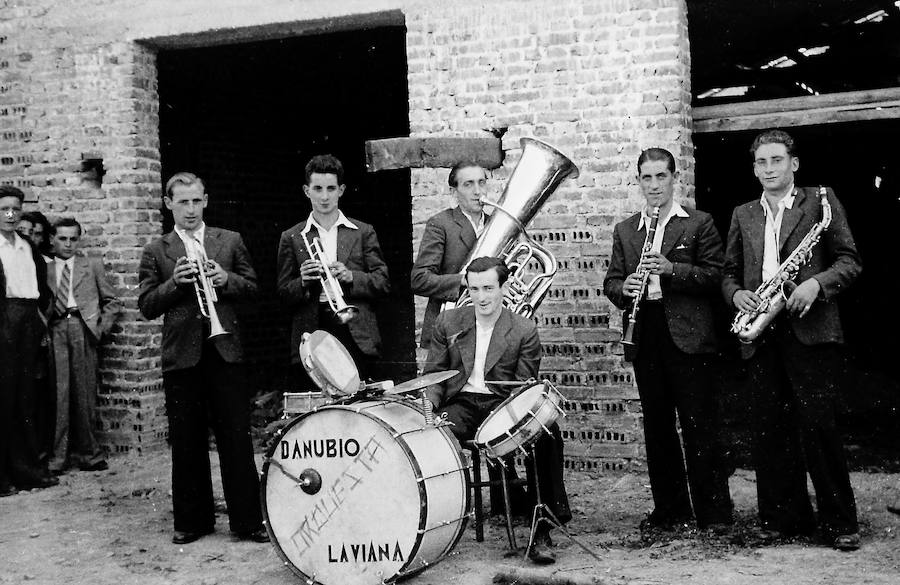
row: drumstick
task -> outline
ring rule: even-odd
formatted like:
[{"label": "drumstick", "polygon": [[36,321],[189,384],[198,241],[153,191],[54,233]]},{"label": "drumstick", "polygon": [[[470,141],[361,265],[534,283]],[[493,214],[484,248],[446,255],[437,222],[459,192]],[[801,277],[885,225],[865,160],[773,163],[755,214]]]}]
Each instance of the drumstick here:
[{"label": "drumstick", "polygon": [[523,385],[527,383],[527,381],[493,381],[485,380],[484,384],[489,384],[515,386]]}]

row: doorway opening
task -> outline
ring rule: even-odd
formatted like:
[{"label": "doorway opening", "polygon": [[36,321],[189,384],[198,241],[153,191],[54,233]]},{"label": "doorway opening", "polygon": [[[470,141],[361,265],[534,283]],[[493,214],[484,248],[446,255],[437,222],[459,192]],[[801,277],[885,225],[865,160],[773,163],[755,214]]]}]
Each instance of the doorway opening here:
[{"label": "doorway opening", "polygon": [[[291,317],[278,300],[276,292],[276,254],[280,233],[308,217],[310,206],[302,191],[305,163],[315,154],[332,153],[345,164],[347,189],[340,202],[345,215],[374,224],[390,274],[392,293],[377,306],[386,372],[403,379],[414,376],[414,306],[408,280],[412,262],[410,171],[365,172],[365,140],[409,135],[405,25],[389,26],[226,45],[185,48],[161,48],[157,57],[160,110],[160,145],[163,182],[177,171],[191,171],[204,179],[210,199],[205,216],[209,224],[241,232],[259,278],[260,298],[242,308],[243,338],[254,394],[270,390],[301,391],[288,386],[289,332]],[[164,232],[172,228],[171,215],[163,211]]]}]

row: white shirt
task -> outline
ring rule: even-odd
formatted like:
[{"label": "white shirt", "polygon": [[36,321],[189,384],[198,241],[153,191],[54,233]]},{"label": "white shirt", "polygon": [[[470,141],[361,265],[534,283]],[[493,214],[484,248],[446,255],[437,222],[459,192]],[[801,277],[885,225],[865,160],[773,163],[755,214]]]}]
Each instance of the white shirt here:
[{"label": "white shirt", "polygon": [[[666,217],[658,220],[657,227],[651,247],[651,252],[660,252],[663,241],[665,229],[671,218],[675,216],[682,217],[689,217],[688,214],[678,202],[673,200],[669,212]],[[658,300],[662,298],[662,292],[659,275],[650,274],[648,282],[647,295],[647,300]],[[638,232],[646,226],[649,230],[650,217],[645,207],[642,211],[638,227]]]},{"label": "white shirt", "polygon": [[765,282],[775,276],[781,263],[779,250],[780,234],[781,226],[785,209],[792,209],[796,193],[792,184],[788,190],[789,194],[782,198],[777,205],[777,211],[773,214],[764,192],[761,197],[760,203],[764,210],[766,221],[764,236],[764,249],[762,271],[762,281]]},{"label": "white shirt", "polygon": [[475,222],[469,214],[463,211],[463,215],[468,219],[470,224],[471,224],[476,235],[476,237],[480,237],[484,230],[485,224],[485,214],[482,212],[479,217],[479,221]]},{"label": "white shirt", "polygon": [[37,273],[31,249],[28,243],[18,235],[14,233],[14,242],[10,243],[5,236],[0,235],[0,260],[2,264],[6,282],[6,298],[33,299],[38,299],[39,295],[37,279]]},{"label": "white shirt", "polygon": [[492,394],[485,384],[484,373],[485,362],[496,320],[488,324],[482,325],[476,318],[476,342],[473,368],[469,378],[461,390],[463,392],[482,394]]},{"label": "white shirt", "polygon": [[66,308],[78,308],[73,295],[74,271],[75,256],[73,256],[63,262],[59,257],[55,260],[54,265],[56,273],[56,291],[58,289],[65,264],[69,266],[69,279],[67,295]]},{"label": "white shirt", "polygon": [[[360,228],[346,218],[342,211],[339,210],[338,217],[330,230],[326,230],[316,221],[311,213],[307,219],[306,225],[302,233],[312,242],[310,238],[309,233],[314,226],[318,230],[320,242],[323,251],[329,264],[337,260],[337,242],[338,228],[342,226],[355,230]],[[329,302],[324,292],[320,293],[319,302]]]},{"label": "white shirt", "polygon": [[189,255],[193,253],[198,258],[205,255],[204,239],[205,235],[205,222],[201,222],[200,226],[192,232],[188,232],[185,230],[176,226],[174,231],[182,241]]}]

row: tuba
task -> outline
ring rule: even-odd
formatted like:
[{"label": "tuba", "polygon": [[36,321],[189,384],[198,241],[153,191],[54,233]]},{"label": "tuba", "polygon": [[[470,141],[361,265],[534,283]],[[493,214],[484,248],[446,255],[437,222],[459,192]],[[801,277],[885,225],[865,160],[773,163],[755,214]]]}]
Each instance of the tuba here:
[{"label": "tuba", "polygon": [[209,261],[202,243],[195,238],[198,252],[193,251],[193,247],[186,246],[187,259],[194,265],[196,272],[194,279],[194,287],[201,315],[210,321],[210,333],[208,340],[219,336],[231,333],[225,330],[220,321],[215,305],[218,300],[216,292],[211,280],[206,274]]},{"label": "tuba", "polygon": [[322,268],[319,279],[325,297],[335,317],[341,324],[345,324],[357,316],[359,311],[356,306],[347,304],[343,297],[343,292],[340,284],[328,268],[330,263],[321,245],[319,238],[315,237],[311,241],[307,239],[305,232],[300,234],[310,258],[318,262]]},{"label": "tuba", "polygon": [[[522,154],[497,203],[484,200],[484,204],[496,208],[463,266],[462,274],[473,259],[485,256],[500,257],[511,270],[503,303],[506,308],[525,317],[531,317],[547,293],[557,270],[556,258],[527,234],[526,227],[549,197],[565,179],[578,177],[578,167],[567,157],[550,145],[533,138],[521,138]],[[527,265],[533,260],[537,261],[541,271],[526,282]],[[461,307],[472,303],[465,289],[454,306]]]},{"label": "tuba", "polygon": [[753,292],[761,298],[759,306],[751,311],[739,311],[733,319],[731,329],[742,343],[750,343],[759,337],[785,306],[787,299],[798,285],[793,281],[799,274],[801,268],[809,259],[824,230],[829,226],[832,218],[831,206],[827,198],[827,191],[825,187],[819,187],[819,193],[822,210],[822,219],[814,225],[798,245],[782,263],[773,277],[763,283]]}]

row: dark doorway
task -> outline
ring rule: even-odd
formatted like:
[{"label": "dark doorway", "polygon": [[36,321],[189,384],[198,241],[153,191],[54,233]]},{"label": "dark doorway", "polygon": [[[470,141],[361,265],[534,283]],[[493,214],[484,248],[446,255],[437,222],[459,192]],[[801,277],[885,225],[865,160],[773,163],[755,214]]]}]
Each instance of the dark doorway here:
[{"label": "dark doorway", "polygon": [[[304,164],[315,154],[332,153],[342,160],[346,168],[347,190],[340,204],[346,215],[374,224],[390,273],[393,294],[377,307],[387,371],[397,380],[414,376],[414,307],[409,285],[412,251],[410,177],[408,169],[371,174],[365,172],[365,140],[409,135],[405,26],[386,27],[223,46],[159,51],[158,55],[162,175],[164,180],[177,171],[190,170],[205,179],[210,200],[206,215],[208,223],[242,232],[260,279],[261,298],[244,313],[246,347],[253,374],[254,393],[271,389],[290,390],[287,373],[290,316],[276,298],[276,251],[280,233],[306,218],[311,210],[302,190]],[[164,227],[171,230],[171,218],[164,216]]]},{"label": "dark doorway", "polygon": [[[900,147],[895,139],[900,131],[900,120],[875,121],[787,128],[797,143],[800,168],[796,176],[797,186],[831,186],[846,210],[850,227],[855,237],[864,268],[860,278],[839,300],[846,339],[846,373],[842,397],[847,415],[844,422],[854,444],[866,446],[855,454],[868,460],[856,463],[877,465],[898,460],[894,445],[900,418],[900,374],[894,361],[900,353],[900,338],[897,334],[900,314],[895,307],[896,292],[894,263],[896,219],[900,210]],[[696,201],[698,208],[712,213],[724,240],[727,234],[733,207],[761,197],[761,187],[753,174],[749,147],[758,131],[694,134],[696,165]],[[738,375],[727,392],[746,395],[739,387],[746,382]],[[730,356],[734,371],[741,369],[733,346]],[[723,338],[734,338],[724,330]]]}]

